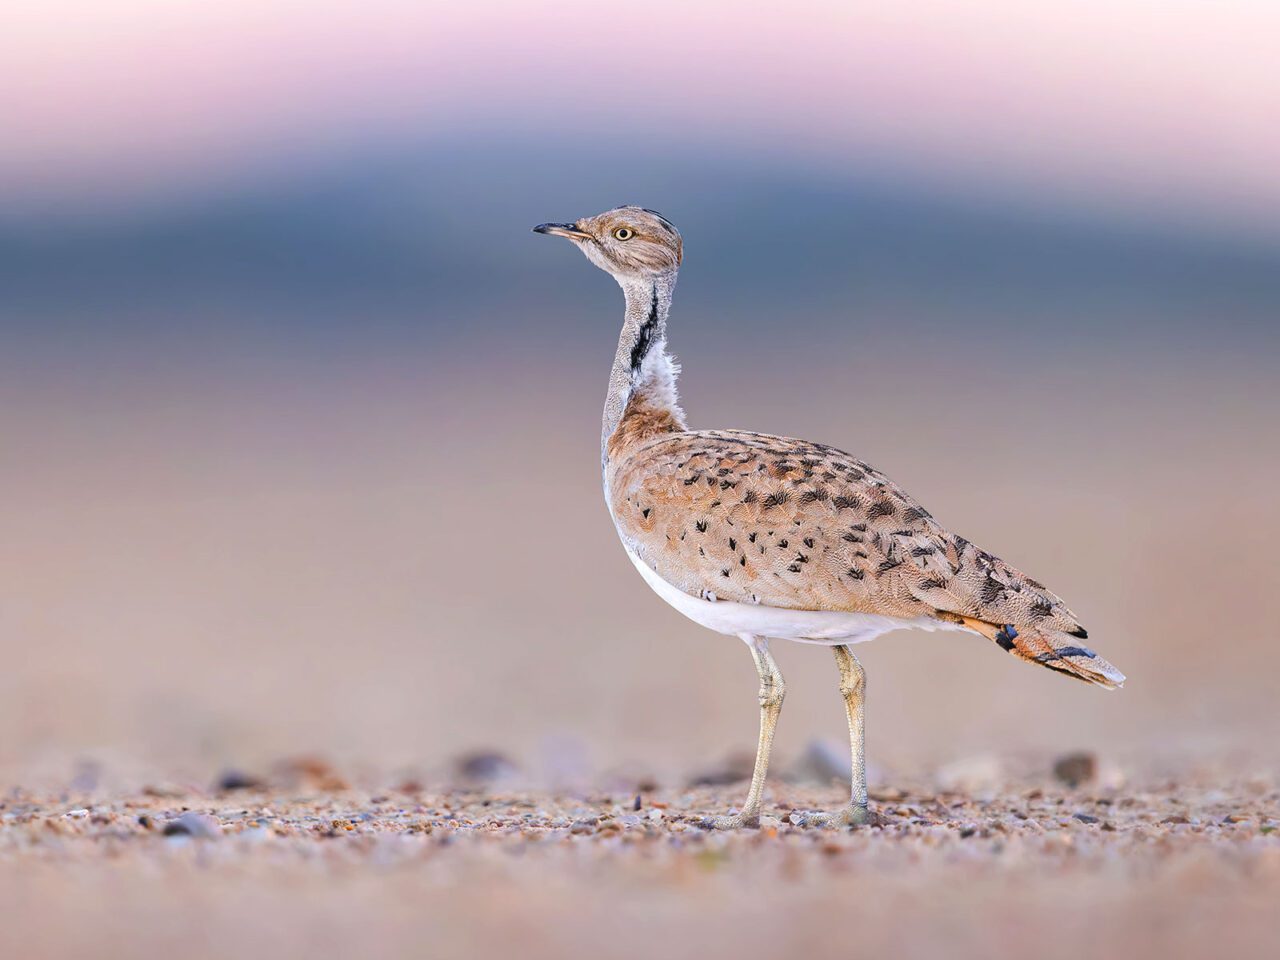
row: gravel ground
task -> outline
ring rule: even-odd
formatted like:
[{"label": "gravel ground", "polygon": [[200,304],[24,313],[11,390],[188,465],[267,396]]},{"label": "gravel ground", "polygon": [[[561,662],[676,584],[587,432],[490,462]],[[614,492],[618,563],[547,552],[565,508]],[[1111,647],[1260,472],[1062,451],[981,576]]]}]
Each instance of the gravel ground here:
[{"label": "gravel ground", "polygon": [[709,833],[698,822],[733,805],[744,784],[552,794],[477,787],[435,793],[407,782],[380,790],[356,789],[319,763],[266,782],[231,774],[216,788],[152,787],[131,793],[35,795],[16,788],[0,804],[0,956],[425,956],[771,956],[783,953],[842,956],[891,951],[896,956],[1202,956],[1229,948],[1231,956],[1276,956],[1280,946],[1280,786],[1266,777],[1217,778],[1205,775],[1105,785],[1089,764],[1059,767],[1059,775],[962,788],[938,786],[938,777],[872,792],[886,826],[832,830],[796,826],[793,811],[837,806],[840,789],[776,783],[760,829]]}]

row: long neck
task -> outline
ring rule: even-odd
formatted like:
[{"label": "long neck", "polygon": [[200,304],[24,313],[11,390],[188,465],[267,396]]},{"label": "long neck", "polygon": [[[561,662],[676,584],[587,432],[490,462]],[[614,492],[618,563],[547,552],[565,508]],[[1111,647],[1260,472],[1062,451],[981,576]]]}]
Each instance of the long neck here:
[{"label": "long neck", "polygon": [[676,386],[678,368],[666,350],[666,326],[677,275],[673,272],[648,279],[619,279],[626,301],[625,317],[610,377],[603,415],[602,434],[602,461],[607,457],[607,442],[618,428],[631,404],[633,409],[639,405],[656,412],[669,412],[680,430],[685,427],[684,416],[678,405]]}]

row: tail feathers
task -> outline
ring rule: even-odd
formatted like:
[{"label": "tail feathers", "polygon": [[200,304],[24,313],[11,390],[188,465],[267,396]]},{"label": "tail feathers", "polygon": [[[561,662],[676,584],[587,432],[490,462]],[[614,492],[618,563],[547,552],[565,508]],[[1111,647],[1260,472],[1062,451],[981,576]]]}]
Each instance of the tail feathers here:
[{"label": "tail feathers", "polygon": [[1126,676],[1107,661],[1081,642],[1088,635],[1082,628],[1070,633],[1057,630],[1032,627],[1018,628],[1011,624],[998,625],[966,617],[961,618],[966,626],[996,642],[1001,648],[1023,660],[1040,665],[1080,680],[1098,685],[1107,689],[1115,689],[1125,682]]},{"label": "tail feathers", "polygon": [[1020,658],[1107,689],[1115,689],[1125,682],[1125,675],[1087,646],[1083,645],[1078,637],[1061,631],[1038,632],[1033,628],[1027,628],[1012,640],[1010,651]]}]

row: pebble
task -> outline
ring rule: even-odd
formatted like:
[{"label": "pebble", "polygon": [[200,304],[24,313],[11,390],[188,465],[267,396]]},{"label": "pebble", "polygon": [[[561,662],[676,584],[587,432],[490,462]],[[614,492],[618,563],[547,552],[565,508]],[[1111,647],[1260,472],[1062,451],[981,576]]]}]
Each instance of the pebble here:
[{"label": "pebble", "polygon": [[1073,788],[1092,781],[1096,778],[1098,766],[1096,757],[1093,753],[1081,752],[1075,752],[1061,756],[1053,763],[1053,774],[1057,780]]},{"label": "pebble", "polygon": [[230,769],[219,775],[214,786],[217,792],[228,792],[242,790],[253,790],[262,789],[265,785],[262,780],[238,770]]},{"label": "pebble", "polygon": [[191,812],[187,812],[169,821],[164,825],[163,832],[164,836],[188,836],[200,839],[215,839],[222,836],[222,828],[218,819],[210,815]]},{"label": "pebble", "polygon": [[519,767],[512,759],[497,751],[483,750],[461,755],[454,760],[455,771],[462,780],[470,783],[483,784],[509,780],[519,775]]}]

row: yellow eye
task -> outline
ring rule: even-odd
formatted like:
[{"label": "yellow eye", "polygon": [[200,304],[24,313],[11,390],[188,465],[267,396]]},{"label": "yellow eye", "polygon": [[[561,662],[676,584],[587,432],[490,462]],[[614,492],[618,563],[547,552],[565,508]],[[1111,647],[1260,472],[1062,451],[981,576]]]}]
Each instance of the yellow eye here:
[{"label": "yellow eye", "polygon": [[625,241],[634,236],[634,231],[627,227],[619,227],[613,232],[613,236],[620,241]]}]

